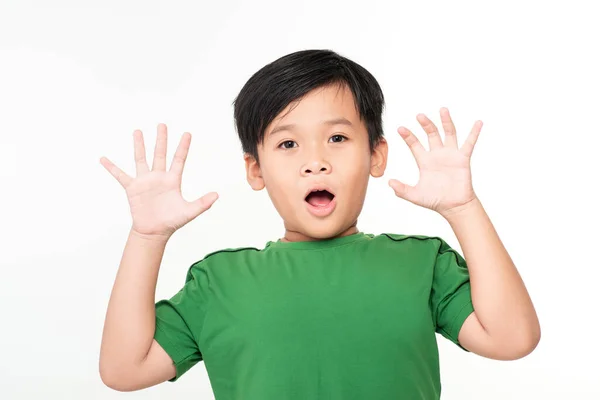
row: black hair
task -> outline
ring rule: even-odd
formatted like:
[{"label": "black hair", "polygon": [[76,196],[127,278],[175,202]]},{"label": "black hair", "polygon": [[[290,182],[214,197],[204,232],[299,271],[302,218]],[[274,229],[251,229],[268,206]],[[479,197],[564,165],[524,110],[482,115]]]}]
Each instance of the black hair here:
[{"label": "black hair", "polygon": [[255,73],[245,84],[234,101],[234,120],[243,151],[251,155],[258,161],[257,146],[263,142],[266,128],[290,103],[299,101],[303,96],[314,89],[337,84],[342,88],[345,84],[352,93],[360,118],[364,121],[368,132],[371,152],[383,136],[382,115],[385,103],[383,94],[380,86],[372,74],[363,67],[331,50],[302,50],[284,56],[268,64]]}]

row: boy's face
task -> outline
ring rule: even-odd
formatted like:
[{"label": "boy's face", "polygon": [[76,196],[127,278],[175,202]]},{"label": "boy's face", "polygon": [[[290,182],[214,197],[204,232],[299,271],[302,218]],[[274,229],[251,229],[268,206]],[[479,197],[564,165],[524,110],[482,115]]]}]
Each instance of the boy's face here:
[{"label": "boy's face", "polygon": [[249,155],[245,156],[248,181],[254,190],[266,189],[276,209],[283,219],[286,232],[284,240],[295,241],[315,240],[348,235],[357,232],[356,222],[362,209],[370,174],[376,178],[384,174],[387,158],[387,144],[383,137],[372,153],[370,149],[367,130],[356,109],[352,93],[346,86],[334,85],[313,90],[297,103],[291,104],[267,126],[263,143],[257,147],[260,165]]}]

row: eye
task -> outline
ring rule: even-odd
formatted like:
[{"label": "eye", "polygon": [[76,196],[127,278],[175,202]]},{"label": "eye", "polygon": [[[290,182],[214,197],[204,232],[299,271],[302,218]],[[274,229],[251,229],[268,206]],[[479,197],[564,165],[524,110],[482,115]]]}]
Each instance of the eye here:
[{"label": "eye", "polygon": [[331,141],[335,143],[340,143],[348,139],[345,136],[338,134],[331,137],[330,140]]},{"label": "eye", "polygon": [[290,140],[287,140],[283,142],[277,147],[280,148],[289,149],[293,148],[296,143],[294,141]]}]

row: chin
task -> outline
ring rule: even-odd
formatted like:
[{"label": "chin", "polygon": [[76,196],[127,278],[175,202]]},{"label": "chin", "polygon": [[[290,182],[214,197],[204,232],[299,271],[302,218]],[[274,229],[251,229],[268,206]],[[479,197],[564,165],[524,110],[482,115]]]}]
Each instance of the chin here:
[{"label": "chin", "polygon": [[319,240],[323,240],[333,238],[338,236],[344,233],[352,227],[339,224],[311,224],[307,226],[303,226],[298,232],[307,237]]},{"label": "chin", "polygon": [[314,239],[323,240],[332,238],[338,235],[339,234],[338,230],[330,229],[314,229],[307,232],[306,231],[306,236],[310,237]]}]

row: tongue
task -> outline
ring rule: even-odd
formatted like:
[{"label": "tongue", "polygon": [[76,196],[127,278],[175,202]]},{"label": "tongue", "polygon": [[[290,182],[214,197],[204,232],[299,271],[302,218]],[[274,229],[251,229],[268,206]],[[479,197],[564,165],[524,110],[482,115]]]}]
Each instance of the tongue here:
[{"label": "tongue", "polygon": [[308,196],[307,201],[310,204],[316,207],[323,207],[327,205],[331,202],[331,197],[325,192],[314,192]]}]

